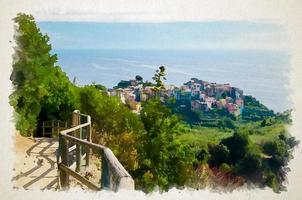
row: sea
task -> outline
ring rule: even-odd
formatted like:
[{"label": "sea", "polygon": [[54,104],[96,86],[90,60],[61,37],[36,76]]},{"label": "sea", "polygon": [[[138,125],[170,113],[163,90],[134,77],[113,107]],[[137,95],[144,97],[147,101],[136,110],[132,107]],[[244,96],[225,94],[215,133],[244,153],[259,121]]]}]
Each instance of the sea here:
[{"label": "sea", "polygon": [[76,77],[78,85],[83,85],[90,84],[94,81],[109,88],[113,87],[121,80],[127,80],[134,79],[136,75],[142,76],[144,80],[152,81],[152,77],[159,66],[165,66],[166,70],[166,83],[179,86],[186,82],[192,78],[197,78],[206,81],[220,83],[228,83],[243,90],[245,95],[251,95],[255,97],[262,103],[276,112],[281,112],[287,109],[293,108],[290,98],[289,76],[290,70],[290,54],[285,51],[257,50],[209,49],[150,49],[55,49],[52,51],[58,55],[58,63],[67,74],[71,81]]}]

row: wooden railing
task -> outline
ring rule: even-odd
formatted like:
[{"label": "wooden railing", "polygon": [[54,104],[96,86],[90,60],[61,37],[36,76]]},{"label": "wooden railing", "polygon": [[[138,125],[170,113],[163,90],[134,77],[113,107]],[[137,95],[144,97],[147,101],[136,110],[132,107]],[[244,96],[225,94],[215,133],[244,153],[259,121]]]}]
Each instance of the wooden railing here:
[{"label": "wooden railing", "polygon": [[[72,128],[60,132],[59,137],[59,148],[57,160],[58,165],[60,185],[63,190],[70,186],[69,176],[74,177],[78,181],[85,185],[89,188],[95,190],[107,189],[115,191],[122,189],[134,189],[134,181],[129,174],[117,159],[110,149],[102,145],[96,144],[91,142],[91,119],[89,115],[82,114],[78,111],[74,111],[72,119]],[[98,185],[79,173],[82,169],[83,161],[85,161],[85,167],[89,166],[92,152],[101,160],[101,179]],[[75,151],[76,152],[75,160],[74,162],[70,154]]]},{"label": "wooden railing", "polygon": [[58,135],[61,130],[64,130],[68,128],[67,121],[53,120],[49,120],[51,121],[43,121],[42,124],[41,129],[42,127],[42,135],[43,137],[48,136]]}]

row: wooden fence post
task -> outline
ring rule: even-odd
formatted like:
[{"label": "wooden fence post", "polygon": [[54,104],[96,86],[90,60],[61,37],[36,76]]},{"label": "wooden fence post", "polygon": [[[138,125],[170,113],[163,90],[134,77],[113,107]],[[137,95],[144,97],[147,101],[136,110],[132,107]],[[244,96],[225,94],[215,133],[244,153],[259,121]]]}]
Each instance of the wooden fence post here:
[{"label": "wooden fence post", "polygon": [[[90,159],[90,155],[92,155],[92,149],[88,147],[87,146],[86,153],[86,166],[89,166]],[[90,122],[89,126],[86,127],[86,138],[88,142],[91,142],[91,131],[92,131],[91,127],[91,123]],[[89,119],[87,120],[91,122],[91,119],[89,115],[87,119]]]},{"label": "wooden fence post", "polygon": [[57,121],[57,129],[56,134],[59,134],[60,130],[60,121]]},{"label": "wooden fence post", "polygon": [[109,164],[105,154],[105,149],[102,149],[101,156],[102,171],[101,172],[101,186],[103,189],[106,188],[110,188],[110,179]]},{"label": "wooden fence post", "polygon": [[[82,145],[76,144],[76,172],[79,172],[81,167],[82,153]],[[83,128],[80,128],[79,135],[80,135],[79,138],[82,139],[82,134],[83,136],[82,129]]]},{"label": "wooden fence post", "polygon": [[42,136],[45,137],[45,122],[43,120],[42,125]]},{"label": "wooden fence post", "polygon": [[75,110],[72,115],[72,127],[78,126],[80,123],[80,111],[79,110]]},{"label": "wooden fence post", "polygon": [[[76,172],[79,172],[81,167],[81,145],[77,144],[76,145]],[[72,127],[78,126],[81,122],[80,121],[80,112],[79,110],[75,110],[73,113],[72,118]],[[82,129],[78,130],[76,130],[74,136],[81,139],[81,135]]]},{"label": "wooden fence post", "polygon": [[52,125],[52,131],[51,135],[54,135],[55,129],[54,121],[53,119],[51,123],[52,123],[51,127]]},{"label": "wooden fence post", "polygon": [[[61,163],[66,166],[68,167],[69,163],[68,158],[68,141],[64,139],[60,134],[59,136],[59,145],[60,149],[59,150],[59,154],[61,158]],[[67,173],[63,170],[59,170],[60,181],[60,185],[62,189],[65,189],[69,187],[69,177]]]}]

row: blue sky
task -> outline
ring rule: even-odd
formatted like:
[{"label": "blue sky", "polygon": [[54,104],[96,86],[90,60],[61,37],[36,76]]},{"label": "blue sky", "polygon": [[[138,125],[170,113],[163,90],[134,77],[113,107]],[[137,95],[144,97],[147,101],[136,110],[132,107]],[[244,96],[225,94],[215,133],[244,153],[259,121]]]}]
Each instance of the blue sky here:
[{"label": "blue sky", "polygon": [[217,21],[213,22],[184,22],[162,23],[111,23],[89,22],[39,22],[38,25],[44,33],[47,33],[51,39],[51,43],[55,49],[95,49],[114,48],[127,49],[132,48],[137,49],[142,48],[147,49],[151,48],[158,49],[181,49],[179,48],[196,49],[228,48],[237,49],[273,49],[282,50],[287,49],[288,37],[285,29],[281,26],[275,24],[243,21]]}]

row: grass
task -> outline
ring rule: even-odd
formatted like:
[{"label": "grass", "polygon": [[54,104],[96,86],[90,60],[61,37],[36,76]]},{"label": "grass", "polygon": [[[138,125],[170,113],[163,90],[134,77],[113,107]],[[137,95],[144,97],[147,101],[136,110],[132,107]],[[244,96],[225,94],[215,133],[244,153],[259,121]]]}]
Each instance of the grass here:
[{"label": "grass", "polygon": [[[222,130],[218,128],[198,127],[190,128],[186,126],[183,126],[179,135],[177,139],[182,143],[201,148],[207,148],[208,143],[212,143],[217,144],[223,139],[229,137],[233,135],[233,130]],[[262,145],[264,143],[275,140],[282,133],[286,133],[287,126],[281,123],[276,123],[272,125],[263,127],[261,127],[259,123],[254,122],[243,125],[245,127],[249,130],[250,134],[250,138],[252,142],[258,145]]]},{"label": "grass", "polygon": [[179,135],[178,138],[180,142],[204,148],[207,148],[207,144],[210,143],[214,143],[218,144],[223,138],[226,138],[232,136],[233,132],[229,130],[227,131],[223,131],[217,128],[197,127],[199,128],[192,128],[194,129],[186,128],[185,127],[184,133]]},{"label": "grass", "polygon": [[286,133],[286,131],[287,127],[284,124],[278,123],[270,126],[260,127],[254,129],[254,134],[250,135],[250,139],[253,140],[251,141],[257,144],[261,144],[265,143],[269,141],[272,141],[278,138],[278,136],[282,133]]}]

